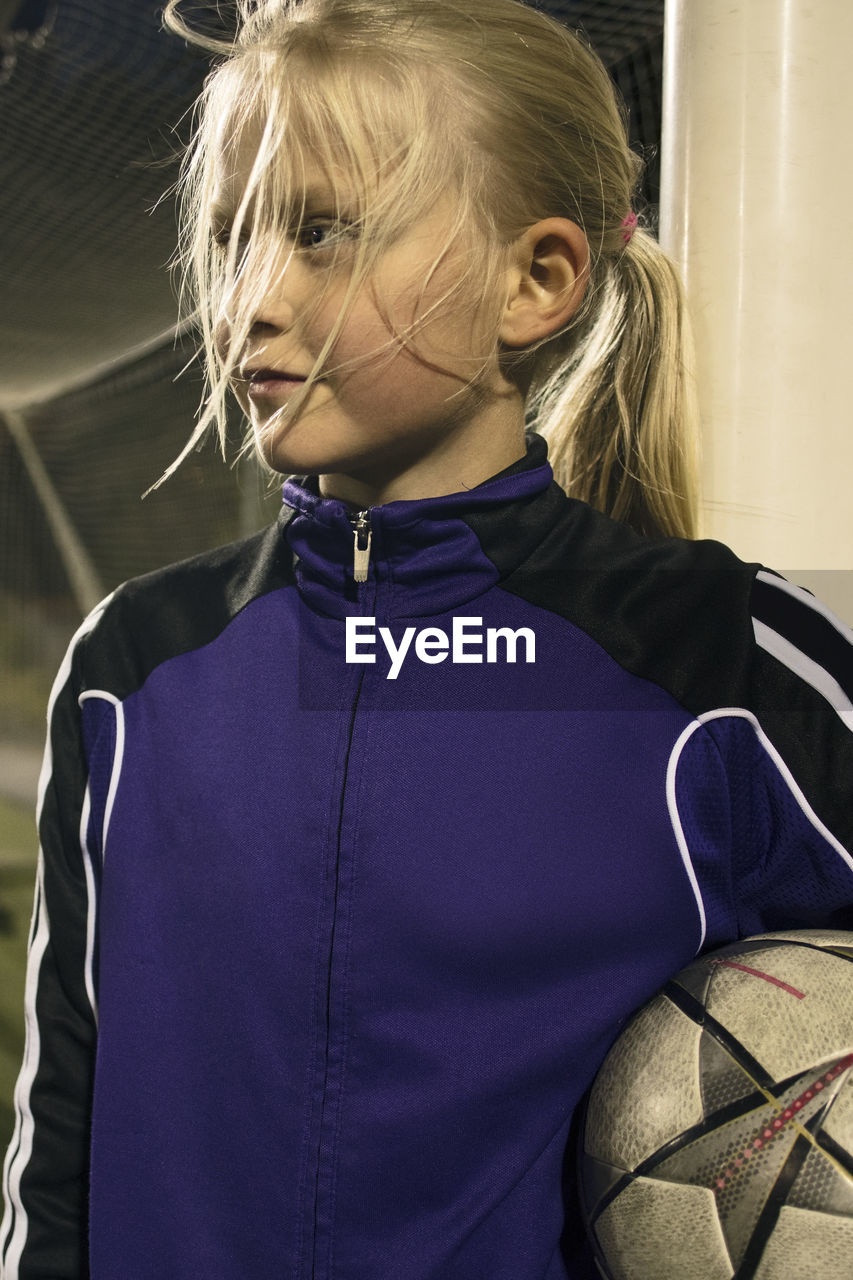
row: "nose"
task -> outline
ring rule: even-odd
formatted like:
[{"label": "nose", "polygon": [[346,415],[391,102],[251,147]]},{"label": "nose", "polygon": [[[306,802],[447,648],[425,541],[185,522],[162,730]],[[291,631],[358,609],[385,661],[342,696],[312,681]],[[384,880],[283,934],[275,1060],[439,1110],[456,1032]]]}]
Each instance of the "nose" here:
[{"label": "nose", "polygon": [[281,254],[273,254],[257,262],[238,285],[239,295],[239,308],[250,335],[257,338],[268,338],[287,331],[293,327],[296,311],[296,282],[289,261],[282,261]]},{"label": "nose", "polygon": [[296,315],[296,307],[287,278],[288,274],[278,262],[258,263],[255,269],[242,271],[221,299],[214,329],[217,350],[224,361],[229,353],[232,357],[247,346],[268,342],[292,329]]},{"label": "nose", "polygon": [[292,315],[286,318],[278,312],[274,318],[266,318],[272,314],[265,309],[264,315],[257,318],[252,321],[249,328],[249,337],[256,339],[268,339],[274,337],[278,334],[286,332],[292,327],[293,322]]}]

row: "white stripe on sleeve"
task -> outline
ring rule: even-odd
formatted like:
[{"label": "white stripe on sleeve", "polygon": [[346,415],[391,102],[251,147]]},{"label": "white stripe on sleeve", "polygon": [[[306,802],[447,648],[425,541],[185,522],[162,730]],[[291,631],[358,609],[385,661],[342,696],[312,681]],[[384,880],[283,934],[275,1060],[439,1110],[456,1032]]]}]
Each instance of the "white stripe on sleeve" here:
[{"label": "white stripe on sleeve", "polygon": [[805,654],[787,639],[761,621],[754,618],[753,623],[756,643],[823,696],[836,712],[848,729],[853,730],[853,705],[840,685],[826,669]]}]

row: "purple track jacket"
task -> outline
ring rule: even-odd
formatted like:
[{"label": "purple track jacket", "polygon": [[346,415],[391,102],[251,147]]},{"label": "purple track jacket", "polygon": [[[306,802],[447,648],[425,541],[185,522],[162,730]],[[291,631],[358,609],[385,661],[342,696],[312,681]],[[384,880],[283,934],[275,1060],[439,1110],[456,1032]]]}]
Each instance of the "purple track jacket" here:
[{"label": "purple track jacket", "polygon": [[573,1115],[622,1022],[700,950],[777,927],[853,926],[853,674],[850,633],[807,593],[710,541],[646,540],[570,498],[554,483],[543,439],[530,433],[526,458],[470,491],[378,506],[356,517],[341,501],[319,497],[315,477],[287,481],[280,521],[255,537],[127,583],[88,618],[75,637],[54,688],[40,808],[41,848],[27,987],[27,1048],[17,1091],[17,1124],[3,1174],[2,1280],[578,1280],[591,1274],[575,1203]]}]

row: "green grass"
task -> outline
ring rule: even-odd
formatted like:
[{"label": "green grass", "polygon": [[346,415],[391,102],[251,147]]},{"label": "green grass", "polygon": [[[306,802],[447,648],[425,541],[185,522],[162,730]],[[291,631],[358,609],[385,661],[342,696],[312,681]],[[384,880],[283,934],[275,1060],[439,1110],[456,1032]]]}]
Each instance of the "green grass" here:
[{"label": "green grass", "polygon": [[0,1160],[11,1136],[13,1125],[12,1095],[23,1052],[23,1000],[27,941],[32,911],[37,842],[33,815],[29,810],[0,799],[0,976],[0,1114]]}]

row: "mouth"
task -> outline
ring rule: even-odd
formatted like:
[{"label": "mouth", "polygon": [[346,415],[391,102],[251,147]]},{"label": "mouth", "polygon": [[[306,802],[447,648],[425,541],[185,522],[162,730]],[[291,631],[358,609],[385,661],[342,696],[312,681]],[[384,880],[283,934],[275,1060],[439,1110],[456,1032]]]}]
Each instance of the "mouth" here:
[{"label": "mouth", "polygon": [[247,395],[251,398],[268,398],[291,394],[306,382],[306,377],[287,371],[278,370],[268,367],[253,369],[246,369],[241,372],[241,378]]}]

